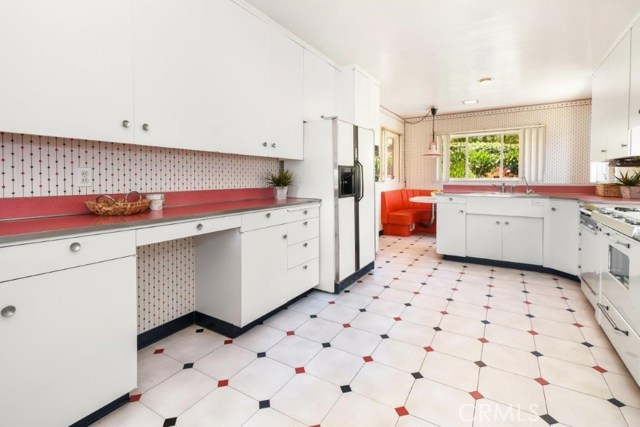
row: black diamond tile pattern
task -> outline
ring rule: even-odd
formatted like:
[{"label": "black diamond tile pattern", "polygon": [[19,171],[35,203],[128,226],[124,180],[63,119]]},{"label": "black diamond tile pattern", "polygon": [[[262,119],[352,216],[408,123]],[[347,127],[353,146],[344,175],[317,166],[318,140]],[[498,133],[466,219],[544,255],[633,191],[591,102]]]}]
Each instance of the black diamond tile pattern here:
[{"label": "black diamond tile pattern", "polygon": [[439,327],[434,327],[433,329],[436,331],[440,331],[443,330]]},{"label": "black diamond tile pattern", "polygon": [[195,363],[186,363],[185,365],[184,363],[183,369],[189,369],[193,368],[194,364]]},{"label": "black diamond tile pattern", "polygon": [[328,342],[324,343],[322,343],[322,346],[325,348],[331,347],[331,344]]},{"label": "black diamond tile pattern", "polygon": [[340,388],[343,393],[347,393],[352,391],[349,385],[342,385],[344,386],[340,386]]},{"label": "black diamond tile pattern", "polygon": [[588,342],[582,342],[581,344],[589,348],[594,346],[592,345],[594,344],[592,344]]},{"label": "black diamond tile pattern", "polygon": [[543,415],[541,415],[540,418],[550,425],[553,425],[558,423],[558,421],[554,419],[551,415],[547,414]]},{"label": "black diamond tile pattern", "polygon": [[198,329],[194,332],[199,333],[201,333],[205,330],[202,328]]},{"label": "black diamond tile pattern", "polygon": [[609,399],[607,400],[614,405],[619,408],[626,406],[625,404],[614,398]]},{"label": "black diamond tile pattern", "polygon": [[364,308],[362,308],[358,310],[361,312],[366,312],[366,309]]},{"label": "black diamond tile pattern", "polygon": [[259,409],[265,409],[270,407],[270,401],[268,400],[264,400],[259,402]]},{"label": "black diamond tile pattern", "polygon": [[163,424],[163,427],[172,427],[176,425],[177,419],[178,418],[175,417],[166,419],[165,420]]},{"label": "black diamond tile pattern", "polygon": [[482,320],[481,322],[486,325],[486,324],[490,324],[491,322],[487,320]]},{"label": "black diamond tile pattern", "polygon": [[415,372],[411,374],[415,379],[419,379],[423,378],[423,375],[419,372]]},{"label": "black diamond tile pattern", "polygon": [[382,339],[387,339],[390,337],[386,334],[381,334],[383,335],[380,335]]},{"label": "black diamond tile pattern", "polygon": [[484,362],[480,361],[475,361],[477,362],[473,362],[479,367],[482,368],[487,366]]},{"label": "black diamond tile pattern", "polygon": [[533,351],[530,353],[537,357],[539,357],[543,356],[543,354],[537,351]]},{"label": "black diamond tile pattern", "polygon": [[309,318],[317,318],[317,315],[313,314],[309,316],[311,317]]},{"label": "black diamond tile pattern", "polygon": [[526,314],[526,316],[530,318],[534,318],[535,316],[531,314]]},{"label": "black diamond tile pattern", "polygon": [[258,354],[257,352],[257,357],[260,358],[266,357],[266,352],[259,352]]}]

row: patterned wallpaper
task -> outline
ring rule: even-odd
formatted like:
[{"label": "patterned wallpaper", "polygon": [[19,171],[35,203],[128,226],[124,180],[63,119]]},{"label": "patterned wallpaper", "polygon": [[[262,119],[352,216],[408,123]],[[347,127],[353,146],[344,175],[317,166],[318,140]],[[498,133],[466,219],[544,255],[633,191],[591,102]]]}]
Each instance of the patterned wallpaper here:
[{"label": "patterned wallpaper", "polygon": [[[494,110],[436,116],[435,128],[437,134],[447,134],[464,131],[507,128],[540,124],[546,125],[546,152],[544,184],[583,184],[589,182],[589,157],[591,104],[590,100],[575,101],[531,106],[516,107]],[[406,152],[407,188],[430,189],[442,188],[442,183],[435,180],[435,159],[422,156],[431,138],[432,127],[431,120],[426,120],[418,124],[410,124],[411,118],[406,125]]]},{"label": "patterned wallpaper", "polygon": [[[133,189],[143,192],[152,192],[264,187],[263,177],[268,172],[277,172],[280,163],[276,159],[103,142],[7,133],[0,132],[0,197],[62,196],[84,194],[125,193]],[[138,333],[144,332],[195,310],[195,262],[193,240],[188,238],[139,247],[137,251],[138,321]],[[90,167],[93,172],[94,185],[90,187],[76,187],[73,170],[78,167]]]}]

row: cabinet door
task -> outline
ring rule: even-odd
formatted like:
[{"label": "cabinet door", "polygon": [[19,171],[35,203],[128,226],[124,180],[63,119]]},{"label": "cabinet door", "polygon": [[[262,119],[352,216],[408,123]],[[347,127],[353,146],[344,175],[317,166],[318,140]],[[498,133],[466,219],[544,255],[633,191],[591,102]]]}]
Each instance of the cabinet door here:
[{"label": "cabinet door", "polygon": [[[3,344],[0,354],[0,401],[3,409],[0,413],[0,426],[59,426],[72,424],[133,389],[136,385],[136,317],[136,258],[132,256],[7,282],[0,284],[0,307],[13,306],[17,309],[11,318],[0,317],[0,340]],[[38,410],[28,410],[30,405]]]},{"label": "cabinet door", "polygon": [[606,148],[607,159],[629,156],[629,141],[628,128],[629,124],[630,58],[630,36],[628,32],[602,64],[603,71],[602,105],[604,117],[602,137]]},{"label": "cabinet door", "polygon": [[[502,218],[497,216],[468,214],[466,217],[466,229],[467,233],[466,248],[467,256],[472,257],[498,260],[502,260]],[[437,221],[440,222],[440,213]]]},{"label": "cabinet door", "polygon": [[518,217],[502,217],[502,246],[503,260],[513,262],[537,265],[542,265],[543,261],[543,218]]},{"label": "cabinet door", "polygon": [[375,241],[377,233],[375,221],[375,193],[374,184],[375,180],[374,151],[374,141],[375,135],[371,130],[360,128],[358,130],[358,160],[362,166],[362,186],[363,190],[362,199],[358,202],[359,252],[359,259],[358,261],[360,269],[375,261]]},{"label": "cabinet door", "polygon": [[331,65],[310,51],[304,50],[304,121],[321,120],[322,116],[328,117],[338,115],[336,103],[336,87],[339,71]]},{"label": "cabinet door", "polygon": [[607,158],[606,141],[604,136],[607,117],[606,94],[607,83],[603,65],[593,74],[592,85],[592,108],[591,129],[590,152],[590,162],[604,162]]},{"label": "cabinet door", "polygon": [[288,292],[286,288],[287,264],[287,224],[278,226],[250,231],[242,234],[242,274],[241,285],[242,289],[241,306],[241,327],[260,317],[288,301]]},{"label": "cabinet door", "polygon": [[268,143],[272,153],[268,156],[291,159],[303,159],[303,153],[303,48],[288,37],[278,29],[269,27],[268,85],[262,91],[267,91],[265,100],[266,108],[264,112],[268,117]]},{"label": "cabinet door", "polygon": [[575,275],[578,275],[578,250],[579,228],[579,206],[577,201],[565,200],[550,200],[549,229],[547,234],[548,242],[545,248],[548,254],[545,254],[545,266],[556,270]]},{"label": "cabinet door", "polygon": [[631,68],[630,91],[629,126],[631,134],[631,146],[630,155],[635,156],[640,156],[640,24],[638,24],[631,30]]},{"label": "cabinet door", "polygon": [[123,120],[133,121],[132,0],[115,0],[106,2],[98,0],[8,0],[0,2],[0,54],[3,59],[0,86],[0,130],[11,132],[121,142],[133,142],[133,129],[124,127]]},{"label": "cabinet door", "polygon": [[437,205],[437,231],[436,238],[437,252],[441,254],[459,256],[466,256],[466,227],[465,204],[447,204],[441,203]]}]

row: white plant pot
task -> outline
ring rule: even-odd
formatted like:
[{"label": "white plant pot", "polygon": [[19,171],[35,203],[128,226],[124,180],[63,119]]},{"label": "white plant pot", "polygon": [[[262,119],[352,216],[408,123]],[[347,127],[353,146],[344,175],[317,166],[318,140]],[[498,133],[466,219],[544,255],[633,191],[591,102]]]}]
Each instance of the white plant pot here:
[{"label": "white plant pot", "polygon": [[284,187],[274,187],[274,196],[276,200],[285,200],[287,199],[288,187],[286,186]]},{"label": "white plant pot", "polygon": [[634,198],[632,199],[640,198],[640,186],[621,186],[620,188],[622,197],[625,198]]}]

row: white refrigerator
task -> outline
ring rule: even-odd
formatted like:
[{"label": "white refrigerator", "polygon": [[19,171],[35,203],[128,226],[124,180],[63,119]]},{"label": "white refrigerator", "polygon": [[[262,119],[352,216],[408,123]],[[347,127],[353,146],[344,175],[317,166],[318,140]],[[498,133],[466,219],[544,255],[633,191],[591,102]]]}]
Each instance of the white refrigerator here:
[{"label": "white refrigerator", "polygon": [[336,118],[304,123],[304,161],[285,161],[285,167],[294,173],[294,183],[289,190],[292,197],[318,198],[322,200],[320,215],[320,283],[316,288],[329,292],[338,292],[351,284],[374,267],[376,234],[374,200],[374,130],[359,127]]}]

